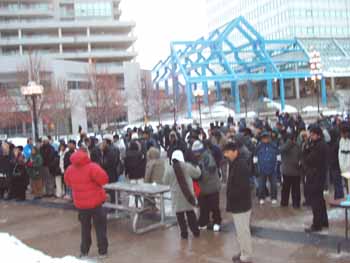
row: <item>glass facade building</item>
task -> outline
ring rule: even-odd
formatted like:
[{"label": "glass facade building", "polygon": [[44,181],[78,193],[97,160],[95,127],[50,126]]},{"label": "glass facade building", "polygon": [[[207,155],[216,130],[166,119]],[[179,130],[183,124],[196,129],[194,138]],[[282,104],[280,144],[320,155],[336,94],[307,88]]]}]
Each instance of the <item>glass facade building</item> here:
[{"label": "glass facade building", "polygon": [[250,0],[207,0],[207,6],[208,25],[210,31],[230,21],[236,17],[242,15],[267,39],[288,38],[292,38],[296,37],[303,38],[312,38],[316,37],[329,38],[345,38],[350,37],[350,0]]},{"label": "glass facade building", "polygon": [[[315,49],[320,52],[322,60],[323,75],[327,81],[327,87],[334,91],[339,88],[349,88],[350,82],[350,0],[206,0],[206,4],[208,23],[208,28],[210,32],[240,16],[245,17],[249,22],[264,38],[269,40],[280,39],[292,39],[297,38],[304,48],[308,51]],[[232,40],[236,41],[243,40],[241,34],[232,35]],[[296,79],[296,84],[297,94],[299,94],[299,81]],[[301,87],[306,83],[300,83]],[[286,92],[287,96],[289,92],[287,88]],[[289,67],[288,63],[285,67]]]}]

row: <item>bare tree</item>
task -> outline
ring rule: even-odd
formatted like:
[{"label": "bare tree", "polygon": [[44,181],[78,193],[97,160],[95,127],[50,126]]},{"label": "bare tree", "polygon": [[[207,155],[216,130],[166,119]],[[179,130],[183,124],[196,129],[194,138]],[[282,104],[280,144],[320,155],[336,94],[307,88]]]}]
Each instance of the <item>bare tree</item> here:
[{"label": "bare tree", "polygon": [[[29,52],[28,56],[28,60],[22,64],[17,66],[17,73],[16,71],[17,79],[17,83],[19,87],[27,85],[29,81],[33,81],[44,86],[44,92],[41,97],[39,105],[37,107],[37,112],[39,119],[43,111],[47,102],[47,96],[51,91],[51,75],[46,68],[45,64],[41,56],[37,53]],[[26,100],[28,108],[33,112],[33,106],[31,100]]]},{"label": "bare tree", "polygon": [[123,112],[124,105],[122,97],[118,88],[117,77],[112,75],[107,72],[99,73],[96,72],[96,65],[91,63],[88,74],[89,80],[89,96],[90,108],[88,111],[88,116],[91,121],[97,126],[99,132],[101,132],[102,126],[104,124],[108,127],[112,123],[116,122]]},{"label": "bare tree", "polygon": [[51,88],[46,95],[45,106],[43,113],[43,117],[50,120],[51,124],[48,128],[58,136],[63,131],[67,133],[71,133],[69,122],[70,113],[71,105],[74,104],[70,95],[70,92],[68,88],[67,83],[64,79],[57,79],[53,84]]},{"label": "bare tree", "polygon": [[7,89],[1,87],[0,92],[0,127],[4,129],[9,127],[13,125],[13,120],[15,108],[15,104],[13,99],[9,94]]},{"label": "bare tree", "polygon": [[144,74],[141,79],[141,90],[142,98],[144,113],[144,121],[147,122],[151,116],[155,113],[155,110],[157,106],[155,108],[155,103],[158,99],[158,96],[152,86],[147,80],[146,75]]}]

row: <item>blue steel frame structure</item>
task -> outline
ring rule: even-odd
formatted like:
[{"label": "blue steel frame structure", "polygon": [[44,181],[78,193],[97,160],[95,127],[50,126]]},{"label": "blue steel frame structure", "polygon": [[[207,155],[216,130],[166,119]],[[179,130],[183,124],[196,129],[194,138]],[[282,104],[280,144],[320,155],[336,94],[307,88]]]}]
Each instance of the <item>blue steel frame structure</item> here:
[{"label": "blue steel frame structure", "polygon": [[[165,93],[169,95],[169,80],[172,79],[175,101],[179,96],[179,85],[184,86],[186,90],[188,118],[192,118],[193,89],[197,89],[197,84],[201,84],[204,91],[204,103],[208,105],[208,92],[209,82],[214,82],[217,93],[217,99],[221,101],[221,82],[231,82],[231,93],[234,100],[236,113],[240,113],[240,93],[239,82],[248,81],[267,81],[267,92],[269,99],[273,100],[273,80],[279,80],[280,90],[281,110],[285,110],[285,90],[284,79],[302,79],[311,77],[309,66],[310,57],[307,51],[298,39],[282,40],[266,40],[244,17],[240,16],[210,33],[207,38],[203,37],[194,41],[176,41],[170,43],[171,54],[164,61],[160,61],[152,70],[155,87],[159,90],[160,83],[164,81]],[[322,103],[327,104],[326,85],[324,76],[321,81]],[[180,77],[185,83],[180,82]]]}]

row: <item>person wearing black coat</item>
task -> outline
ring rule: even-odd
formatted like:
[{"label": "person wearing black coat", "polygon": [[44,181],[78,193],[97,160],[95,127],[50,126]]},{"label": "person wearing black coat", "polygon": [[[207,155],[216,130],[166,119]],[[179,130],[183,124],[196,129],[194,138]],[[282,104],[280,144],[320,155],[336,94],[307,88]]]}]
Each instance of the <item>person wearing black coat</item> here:
[{"label": "person wearing black coat", "polygon": [[22,155],[23,147],[18,147],[14,149],[14,159],[12,160],[14,168],[13,167],[12,176],[12,188],[13,196],[16,200],[17,201],[22,201],[26,200],[26,190],[29,183],[29,178],[26,172],[25,165],[25,158],[23,154]]},{"label": "person wearing black coat", "polygon": [[88,151],[90,156],[91,161],[97,163],[97,164],[101,164],[101,153],[100,149],[96,146],[95,139],[94,137],[89,137],[91,138],[86,138],[84,142],[86,143],[84,144],[88,147]]},{"label": "person wearing black coat", "polygon": [[48,138],[46,137],[42,138],[43,143],[40,149],[40,153],[43,158],[43,168],[42,166],[41,172],[43,179],[45,187],[46,194],[45,196],[49,197],[53,197],[55,193],[55,181],[54,174],[53,174],[55,170],[55,151],[53,147],[50,143]]},{"label": "person wearing black coat", "polygon": [[8,186],[7,181],[9,176],[10,176],[12,168],[10,152],[9,151],[9,145],[6,143],[2,143],[1,147],[0,162],[0,199],[3,199],[5,195],[5,192],[8,192]]},{"label": "person wearing black coat", "polygon": [[[118,181],[117,167],[118,167],[120,160],[120,154],[119,149],[115,148],[113,144],[113,136],[108,134],[103,137],[102,149],[101,160],[101,167],[105,170],[108,175],[109,179],[109,183],[114,183]],[[107,193],[110,195],[112,204],[113,202],[114,204],[116,199],[115,192],[113,191],[107,190]]]},{"label": "person wearing black coat", "polygon": [[[74,140],[69,140],[68,143],[68,151],[65,153],[64,158],[64,171],[66,171],[71,164],[70,158],[76,151],[76,141]],[[71,199],[72,193],[71,189],[65,184],[65,191],[66,195],[65,198],[67,199]]]},{"label": "person wearing black coat", "polygon": [[187,148],[186,144],[179,136],[176,132],[177,131],[171,131],[169,135],[169,146],[167,149],[167,155],[169,159],[169,163],[171,160],[170,160],[172,155],[175,150],[181,150],[183,154],[186,154],[187,150]]},{"label": "person wearing black coat", "polygon": [[146,159],[143,153],[140,149],[139,144],[137,141],[131,141],[129,147],[126,152],[125,163],[125,176],[131,180],[136,180],[144,178],[145,172],[146,163]]},{"label": "person wearing black coat", "polygon": [[308,199],[312,208],[313,216],[313,223],[310,228],[306,228],[305,231],[306,233],[322,231],[322,228],[328,228],[329,224],[325,201],[324,199],[323,192],[326,179],[327,161],[327,145],[323,139],[323,133],[321,128],[316,126],[316,127],[311,128],[310,133],[311,144],[306,152],[305,151],[304,161],[306,176],[306,194],[308,195]]},{"label": "person wearing black coat", "polygon": [[224,146],[223,150],[225,158],[229,160],[229,173],[227,185],[227,212],[232,213],[237,233],[237,237],[240,248],[240,253],[239,253],[231,259],[235,262],[247,263],[252,261],[252,242],[250,228],[250,220],[252,204],[250,182],[251,173],[248,167],[247,161],[243,158],[240,157],[239,149],[239,145],[233,142],[229,142]]}]

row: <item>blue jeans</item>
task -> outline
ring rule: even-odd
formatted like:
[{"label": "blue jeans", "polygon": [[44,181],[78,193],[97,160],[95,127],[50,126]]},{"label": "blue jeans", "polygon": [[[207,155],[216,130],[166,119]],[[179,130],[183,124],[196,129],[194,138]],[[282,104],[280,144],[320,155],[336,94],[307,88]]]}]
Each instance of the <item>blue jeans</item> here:
[{"label": "blue jeans", "polygon": [[276,199],[277,201],[277,177],[275,172],[274,174],[268,175],[260,174],[258,178],[258,198],[261,199],[265,199],[266,197],[266,185],[267,179],[269,179],[270,185],[270,193],[271,199]]}]

